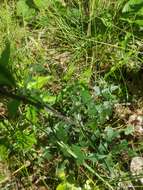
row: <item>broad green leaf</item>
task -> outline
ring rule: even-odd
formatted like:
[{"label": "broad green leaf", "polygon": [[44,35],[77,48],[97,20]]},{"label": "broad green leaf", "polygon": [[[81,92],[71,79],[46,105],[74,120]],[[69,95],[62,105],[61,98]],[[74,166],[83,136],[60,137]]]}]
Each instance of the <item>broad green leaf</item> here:
[{"label": "broad green leaf", "polygon": [[81,151],[81,147],[76,145],[72,145],[72,150],[77,157],[76,161],[77,159],[77,164],[79,164],[79,165],[84,163],[86,157],[83,151]]},{"label": "broad green leaf", "polygon": [[28,11],[29,13],[29,9],[28,5],[27,5],[25,0],[19,0],[17,3],[17,15],[20,16],[24,16],[24,17],[28,15],[29,14]]},{"label": "broad green leaf", "polygon": [[35,4],[38,9],[46,9],[48,7],[49,1],[50,0],[33,0]]},{"label": "broad green leaf", "polygon": [[35,77],[32,79],[33,80],[29,82],[27,86],[27,88],[31,90],[32,89],[40,89],[49,82],[52,78],[52,76],[45,76],[47,77],[43,76],[37,76],[39,77]]},{"label": "broad green leaf", "polygon": [[137,11],[141,9],[143,6],[143,1],[141,0],[129,0],[125,5],[122,11],[124,13],[131,12],[132,11],[136,11],[137,14]]},{"label": "broad green leaf", "polygon": [[94,102],[92,101],[90,102],[89,102],[87,106],[88,106],[88,113],[91,118],[92,116],[92,118],[97,116],[98,112],[98,108]]},{"label": "broad green leaf", "polygon": [[8,108],[9,116],[11,117],[15,117],[17,113],[18,108],[20,104],[21,103],[17,100],[13,100],[9,102],[7,106]]},{"label": "broad green leaf", "polygon": [[15,148],[20,151],[23,150],[21,151],[25,150],[23,151],[28,151],[32,149],[33,145],[37,143],[37,140],[34,133],[30,133],[32,132],[27,129],[23,131],[18,130],[20,131],[16,131],[15,135],[14,133],[14,139],[15,137],[16,141],[14,145]]},{"label": "broad green leaf", "polygon": [[62,183],[58,185],[56,189],[57,190],[68,190],[67,184],[63,183]]},{"label": "broad green leaf", "polygon": [[27,3],[26,4],[26,0],[19,0],[17,3],[17,15],[20,16],[24,17],[25,19],[29,19],[33,17],[35,13],[35,10],[29,7]]},{"label": "broad green leaf", "polygon": [[133,22],[139,25],[139,26],[143,27],[143,20],[136,20]]},{"label": "broad green leaf", "polygon": [[83,104],[87,105],[92,102],[92,99],[89,91],[85,89],[84,88],[81,92],[81,96]]},{"label": "broad green leaf", "polygon": [[87,159],[92,161],[92,163],[96,163],[98,161],[97,157],[95,153],[90,153],[87,158]]},{"label": "broad green leaf", "polygon": [[0,65],[4,65],[2,66],[7,67],[9,63],[10,53],[10,43],[8,42],[6,42],[6,44],[5,48],[2,53],[1,56],[0,61]]},{"label": "broad green leaf", "polygon": [[59,184],[56,189],[57,190],[80,190],[82,189],[74,186],[76,185],[72,184],[71,184],[67,182],[62,182],[64,183]]},{"label": "broad green leaf", "polygon": [[91,79],[92,71],[90,67],[89,69],[85,70],[80,76],[80,80],[79,81],[84,84],[88,84],[90,81],[90,77]]},{"label": "broad green leaf", "polygon": [[63,170],[59,170],[61,171],[57,171],[57,176],[62,180],[64,180],[66,178],[65,171]]},{"label": "broad green leaf", "polygon": [[63,181],[67,180],[66,179],[66,174],[65,170],[66,168],[65,163],[66,165],[66,159],[61,165],[60,167],[56,169],[56,176],[58,176],[58,178],[59,178]]},{"label": "broad green leaf", "polygon": [[38,119],[37,116],[37,112],[35,107],[31,106],[29,106],[26,111],[26,118],[30,121],[35,124],[35,122],[36,124]]},{"label": "broad green leaf", "polygon": [[56,135],[59,140],[63,140],[64,143],[67,143],[68,141],[68,126],[65,125],[61,123],[57,124],[55,127],[55,131]]},{"label": "broad green leaf", "polygon": [[143,16],[143,5],[142,7],[137,13],[138,16]]},{"label": "broad green leaf", "polygon": [[10,44],[11,43],[7,42],[5,48],[2,53],[1,55],[0,62],[0,85],[2,85],[15,86],[15,80],[13,76],[10,71],[9,65],[10,51]]},{"label": "broad green leaf", "polygon": [[51,95],[47,93],[47,94],[42,95],[41,97],[43,101],[51,104],[54,104],[56,100],[56,96],[52,95]]},{"label": "broad green leaf", "polygon": [[120,140],[119,144],[117,144],[114,146],[113,146],[112,150],[113,154],[119,154],[121,152],[125,151],[129,151],[129,145],[128,147],[129,142],[128,144],[127,140]]},{"label": "broad green leaf", "polygon": [[15,86],[15,82],[12,75],[11,74],[8,69],[4,67],[1,65],[0,66],[0,85]]},{"label": "broad green leaf", "polygon": [[0,161],[3,161],[7,159],[8,157],[8,152],[7,148],[3,145],[0,145]]}]

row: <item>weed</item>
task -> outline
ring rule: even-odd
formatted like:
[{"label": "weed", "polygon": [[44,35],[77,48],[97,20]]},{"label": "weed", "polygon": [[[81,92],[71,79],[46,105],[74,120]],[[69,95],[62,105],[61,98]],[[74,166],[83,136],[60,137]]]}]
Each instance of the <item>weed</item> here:
[{"label": "weed", "polygon": [[142,24],[142,12],[143,6],[142,1],[138,0],[97,1],[93,0],[28,0],[8,1],[1,2],[0,13],[0,42],[1,46],[0,69],[0,112],[0,183],[1,189],[46,189],[103,190],[110,189],[125,190],[129,188],[135,189],[140,185],[142,190],[141,176],[132,175],[130,171],[130,163],[133,157],[142,156],[142,147],[141,138],[142,134],[136,135],[136,126],[129,125],[130,115],[138,114],[138,97],[142,102],[142,89],[140,84],[142,73]]}]

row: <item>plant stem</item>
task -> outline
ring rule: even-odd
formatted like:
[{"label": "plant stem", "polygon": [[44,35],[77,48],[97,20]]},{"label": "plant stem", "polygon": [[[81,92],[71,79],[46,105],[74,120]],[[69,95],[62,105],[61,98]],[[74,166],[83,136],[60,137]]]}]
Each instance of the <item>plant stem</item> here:
[{"label": "plant stem", "polygon": [[14,94],[14,93],[9,91],[6,89],[2,87],[0,87],[0,94],[6,97],[18,100],[19,101],[21,101],[26,104],[30,104],[30,105],[34,106],[39,109],[44,109],[48,112],[53,114],[56,117],[63,120],[64,121],[68,124],[72,125],[76,125],[76,122],[72,119],[64,115],[60,112],[55,109],[49,105],[47,104],[34,99],[33,97],[26,97],[28,96]]}]

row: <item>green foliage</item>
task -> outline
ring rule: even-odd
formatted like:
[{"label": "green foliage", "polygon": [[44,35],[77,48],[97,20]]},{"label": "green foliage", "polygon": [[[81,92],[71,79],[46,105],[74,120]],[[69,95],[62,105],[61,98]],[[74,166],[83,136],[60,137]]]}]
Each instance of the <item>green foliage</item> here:
[{"label": "green foliage", "polygon": [[142,0],[129,0],[125,5],[122,11],[128,18],[127,17],[126,21],[137,24],[138,25],[141,27],[143,26],[143,4]]},{"label": "green foliage", "polygon": [[125,135],[128,135],[133,133],[134,131],[134,127],[132,126],[128,126],[125,130]]},{"label": "green foliage", "polygon": [[0,161],[4,161],[7,160],[8,156],[8,152],[7,148],[3,145],[0,145]]},{"label": "green foliage", "polygon": [[48,5],[49,1],[47,0],[36,0],[32,1],[34,2],[36,6],[40,11],[40,9],[44,9],[48,8]]},{"label": "green foliage", "polygon": [[19,0],[17,3],[17,16],[22,17],[23,17],[23,19],[28,21],[33,18],[34,14],[35,16],[35,11],[32,7],[31,9],[26,2],[26,0]]},{"label": "green foliage", "polygon": [[[136,136],[133,138],[135,131],[133,126],[129,126],[126,117],[121,118],[123,113],[116,114],[116,104],[122,102],[130,101],[135,110],[138,105],[135,106],[138,95],[134,96],[134,91],[142,93],[142,88],[136,90],[137,83],[133,86],[135,76],[131,72],[136,69],[137,75],[142,82],[139,74],[142,73],[142,41],[141,37],[142,25],[142,1],[129,0],[129,1],[101,1],[89,0],[85,1],[71,0],[19,0],[1,3],[3,8],[0,8],[0,35],[0,41],[2,48],[8,37],[9,40],[1,54],[0,63],[0,86],[1,84],[0,94],[2,105],[0,102],[0,162],[6,161],[12,174],[18,182],[18,188],[24,189],[35,188],[42,189],[41,185],[44,185],[47,189],[68,190],[66,189],[81,190],[107,190],[105,189],[117,190],[120,182],[121,184],[125,179],[131,181],[130,176],[130,172],[126,170],[130,167],[130,161],[132,157],[141,153],[143,149],[140,140]],[[24,163],[27,161],[30,163],[28,166]],[[127,91],[130,86],[131,90]],[[16,187],[9,187],[13,189]]]},{"label": "green foliage", "polygon": [[11,43],[7,42],[4,50],[3,51],[1,55],[0,62],[0,85],[15,86],[16,82],[15,84],[15,80],[12,73],[10,71],[9,61],[10,55],[10,44]]},{"label": "green foliage", "polygon": [[18,110],[18,106],[19,108],[20,102],[17,100],[13,100],[8,103],[8,108],[9,116],[13,118],[16,116]]},{"label": "green foliage", "polygon": [[26,118],[34,124],[36,124],[38,120],[37,115],[37,109],[36,111],[35,107],[29,106],[26,108]]},{"label": "green foliage", "polygon": [[81,188],[74,187],[76,186],[73,184],[67,183],[69,182],[65,182],[60,184],[59,184],[56,189],[57,190],[80,190]]},{"label": "green foliage", "polygon": [[49,82],[47,81],[49,81],[53,78],[50,76],[44,76],[46,77],[40,76],[36,76],[38,77],[33,77],[29,82],[27,85],[27,89],[31,90],[34,89],[40,89],[45,85]]},{"label": "green foliage", "polygon": [[142,9],[142,0],[129,0],[125,5],[122,11],[123,13],[126,12],[131,12],[136,10],[137,11],[141,9]]},{"label": "green foliage", "polygon": [[15,149],[20,152],[21,151],[27,152],[31,150],[32,150],[34,143],[35,145],[37,141],[35,137],[35,134],[30,132],[30,131],[26,129],[27,130],[25,130],[22,132],[17,130],[15,133],[13,138],[15,139],[14,146],[13,144],[14,148]]}]

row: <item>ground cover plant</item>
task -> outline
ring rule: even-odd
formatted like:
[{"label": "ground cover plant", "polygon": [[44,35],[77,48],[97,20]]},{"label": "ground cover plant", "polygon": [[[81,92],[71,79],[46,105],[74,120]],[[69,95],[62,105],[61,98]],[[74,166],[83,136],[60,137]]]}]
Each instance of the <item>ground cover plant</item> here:
[{"label": "ground cover plant", "polygon": [[37,190],[126,190],[130,189],[137,190],[143,189],[143,144],[142,140],[143,136],[143,89],[142,84],[143,74],[142,70],[143,56],[143,0],[18,0],[2,0],[0,4],[0,189],[5,190]]}]

